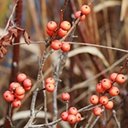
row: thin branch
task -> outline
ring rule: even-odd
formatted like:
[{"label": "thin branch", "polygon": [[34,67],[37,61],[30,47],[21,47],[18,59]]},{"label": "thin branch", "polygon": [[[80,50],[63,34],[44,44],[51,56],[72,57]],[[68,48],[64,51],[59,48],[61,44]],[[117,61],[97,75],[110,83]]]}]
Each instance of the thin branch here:
[{"label": "thin branch", "polygon": [[96,118],[89,128],[94,128],[95,125],[100,118],[100,116],[97,116]]}]

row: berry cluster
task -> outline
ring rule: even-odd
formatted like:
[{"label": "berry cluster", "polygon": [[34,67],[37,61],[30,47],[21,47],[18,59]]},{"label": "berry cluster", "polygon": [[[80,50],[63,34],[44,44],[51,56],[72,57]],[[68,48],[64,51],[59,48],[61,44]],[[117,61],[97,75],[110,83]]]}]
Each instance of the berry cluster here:
[{"label": "berry cluster", "polygon": [[74,124],[80,122],[82,117],[81,118],[81,114],[78,112],[77,108],[73,107],[71,107],[67,110],[69,111],[65,111],[61,113],[61,119],[64,121],[66,121],[70,123],[70,124]]},{"label": "berry cluster", "polygon": [[21,73],[17,75],[17,82],[14,82],[10,83],[9,88],[9,89],[4,92],[3,96],[6,101],[12,104],[13,105],[11,106],[16,108],[21,106],[21,101],[25,96],[25,91],[29,91],[31,89],[32,85],[32,81],[28,78],[27,78],[26,74],[22,73]]},{"label": "berry cluster", "polygon": [[53,77],[48,77],[45,81],[45,90],[49,92],[53,92],[55,88],[55,81]]},{"label": "berry cluster", "polygon": [[80,18],[81,21],[85,20],[85,18],[91,11],[90,7],[87,5],[83,5],[80,10],[75,13],[75,18]]},{"label": "berry cluster", "polygon": [[94,105],[100,104],[102,106],[97,106],[93,109],[93,113],[97,116],[100,116],[101,115],[103,110],[102,109],[103,105],[105,108],[106,109],[110,110],[112,109],[114,105],[113,101],[109,100],[109,98],[115,96],[119,95],[120,92],[118,87],[117,87],[113,84],[121,85],[125,83],[126,79],[125,75],[116,73],[113,73],[111,74],[109,79],[106,78],[101,80],[100,83],[99,82],[96,86],[96,93],[97,91],[100,95],[101,93],[101,96],[93,95],[90,97],[90,103]]}]

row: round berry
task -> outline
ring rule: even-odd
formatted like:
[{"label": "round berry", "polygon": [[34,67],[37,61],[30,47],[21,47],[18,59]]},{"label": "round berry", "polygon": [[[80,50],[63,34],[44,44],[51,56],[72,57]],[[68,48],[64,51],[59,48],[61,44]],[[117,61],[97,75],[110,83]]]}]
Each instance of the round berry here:
[{"label": "round berry", "polygon": [[20,95],[15,94],[15,97],[20,100],[24,99],[25,95],[26,94]]},{"label": "round berry", "polygon": [[60,29],[61,28],[64,30],[68,31],[71,27],[71,26],[70,22],[66,21],[62,21],[60,25]]},{"label": "round berry", "polygon": [[17,108],[21,106],[21,100],[16,99],[12,102],[12,106],[15,108]]},{"label": "round berry", "polygon": [[116,82],[119,84],[124,84],[126,80],[126,76],[122,74],[118,74],[116,78]]},{"label": "round berry", "polygon": [[49,36],[53,36],[54,33],[55,32],[48,29],[46,29],[46,31]]},{"label": "round berry", "polygon": [[101,82],[101,84],[104,90],[110,89],[112,85],[112,82],[108,79],[103,79]]},{"label": "round berry", "polygon": [[106,109],[111,110],[112,109],[114,105],[113,101],[108,101],[108,102],[105,106]]},{"label": "round berry", "polygon": [[51,42],[51,48],[55,50],[59,50],[61,47],[61,42],[59,40],[55,40]]},{"label": "round berry", "polygon": [[96,92],[100,93],[104,93],[105,90],[103,88],[101,84],[102,83],[98,83],[96,86]]},{"label": "round berry", "polygon": [[77,108],[73,107],[70,107],[68,111],[69,114],[76,115],[78,112]]},{"label": "round berry", "polygon": [[95,107],[93,110],[94,115],[99,116],[101,116],[102,112],[102,109],[99,107]]},{"label": "round berry", "polygon": [[102,105],[106,105],[108,102],[109,101],[107,96],[101,96],[99,100],[99,101]]},{"label": "round berry", "polygon": [[79,18],[81,15],[81,11],[77,11],[76,13],[75,11],[75,18]]},{"label": "round berry", "polygon": [[64,101],[69,101],[70,99],[70,94],[66,92],[65,92],[61,94],[61,99]]},{"label": "round berry", "polygon": [[61,115],[61,117],[63,121],[67,121],[68,116],[68,112],[62,112]]},{"label": "round berry", "polygon": [[109,93],[111,96],[115,96],[119,95],[119,91],[120,92],[118,88],[114,86],[109,89]]},{"label": "round berry", "polygon": [[63,42],[61,48],[62,51],[64,52],[68,52],[69,51],[71,47],[69,43],[67,42]]},{"label": "round berry", "polygon": [[82,117],[81,118],[81,114],[79,113],[77,113],[76,116],[76,122],[80,122]]},{"label": "round berry", "polygon": [[55,81],[53,77],[49,77],[45,80],[46,84],[48,83],[55,84]]},{"label": "round berry", "polygon": [[22,86],[18,86],[15,90],[15,94],[17,95],[21,95],[25,94],[25,90]]},{"label": "round berry", "polygon": [[110,76],[110,80],[115,82],[118,75],[118,73],[112,73]]},{"label": "round berry", "polygon": [[50,83],[46,83],[48,84],[45,84],[45,89],[49,92],[53,92],[55,88],[55,85]]},{"label": "round berry", "polygon": [[96,103],[97,105],[99,101],[99,97],[96,95],[92,95],[90,98],[90,102],[95,105]]},{"label": "round berry", "polygon": [[91,11],[90,7],[87,5],[83,5],[81,8],[81,13],[84,15],[88,15]]},{"label": "round berry", "polygon": [[60,37],[64,37],[67,33],[67,31],[62,29],[61,27],[58,31],[58,36]]},{"label": "round berry", "polygon": [[47,29],[51,31],[55,31],[57,27],[57,23],[54,21],[49,21],[47,25]]},{"label": "round berry", "polygon": [[21,83],[27,78],[26,74],[22,73],[19,73],[17,76],[17,80],[20,84]]},{"label": "round berry", "polygon": [[26,92],[27,91],[31,90],[31,87],[26,87],[24,88]]},{"label": "round berry", "polygon": [[84,21],[86,17],[87,16],[83,15],[80,17],[80,21]]},{"label": "round berry", "polygon": [[70,115],[72,114],[68,115],[67,121],[71,124],[75,124],[76,122],[76,116],[74,115]]},{"label": "round berry", "polygon": [[16,88],[20,86],[21,85],[17,82],[12,82],[11,84],[10,82],[9,89],[10,91],[14,91]]},{"label": "round berry", "polygon": [[28,78],[23,81],[23,86],[24,88],[28,88],[32,86],[32,81]]},{"label": "round berry", "polygon": [[4,99],[8,102],[12,102],[14,99],[14,95],[8,90],[6,91],[5,91],[3,95]]}]

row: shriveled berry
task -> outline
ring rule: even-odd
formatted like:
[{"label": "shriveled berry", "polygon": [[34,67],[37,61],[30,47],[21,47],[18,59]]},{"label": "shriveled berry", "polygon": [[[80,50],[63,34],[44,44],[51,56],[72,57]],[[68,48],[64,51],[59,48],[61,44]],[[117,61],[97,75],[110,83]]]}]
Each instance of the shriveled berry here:
[{"label": "shriveled berry", "polygon": [[53,92],[55,88],[55,85],[50,83],[46,83],[48,84],[45,84],[45,87],[46,91],[51,92]]},{"label": "shriveled berry", "polygon": [[15,108],[17,108],[21,106],[21,100],[16,99],[12,102],[12,106]]},{"label": "shriveled berry", "polygon": [[105,106],[106,109],[111,110],[112,109],[114,105],[113,101],[108,101],[108,102]]},{"label": "shriveled berry", "polygon": [[48,77],[45,81],[46,85],[48,83],[55,84],[55,81],[53,77]]},{"label": "shriveled berry", "polygon": [[84,15],[88,15],[91,11],[90,7],[87,5],[83,5],[81,8],[81,13]]},{"label": "shriveled berry", "polygon": [[99,101],[102,105],[106,105],[108,102],[109,101],[107,96],[101,96],[99,100]]},{"label": "shriveled berry", "polygon": [[64,30],[68,31],[71,27],[71,26],[70,22],[66,21],[62,21],[60,25],[60,29],[61,28]]},{"label": "shriveled berry", "polygon": [[71,46],[68,42],[62,42],[61,50],[64,52],[68,52],[70,50]]},{"label": "shriveled berry", "polygon": [[62,29],[61,27],[58,31],[58,36],[60,37],[64,37],[67,33],[67,31]]},{"label": "shriveled berry", "polygon": [[113,86],[109,89],[109,93],[111,96],[115,96],[119,95],[120,92],[118,88],[119,87]]},{"label": "shriveled berry", "polygon": [[68,112],[64,111],[66,112],[62,112],[61,115],[61,117],[63,121],[67,121],[68,116]]},{"label": "shriveled berry", "polygon": [[59,50],[61,47],[61,42],[59,40],[55,40],[51,42],[51,48],[55,50]]},{"label": "shriveled berry", "polygon": [[21,83],[27,78],[26,74],[23,73],[19,73],[17,76],[17,81]]},{"label": "shriveled berry", "polygon": [[8,90],[6,91],[5,91],[3,95],[4,99],[8,102],[12,102],[14,99],[14,95]]},{"label": "shriveled berry", "polygon": [[112,82],[108,79],[103,79],[101,82],[101,84],[104,90],[110,89],[112,85]]},{"label": "shriveled berry", "polygon": [[61,94],[61,99],[64,101],[69,101],[70,99],[70,94],[66,92],[65,92]]},{"label": "shriveled berry", "polygon": [[99,97],[96,95],[92,95],[90,98],[90,102],[95,105],[96,103],[97,105],[99,101]]},{"label": "shriveled berry", "polygon": [[102,112],[102,111],[101,107],[95,107],[93,110],[94,115],[99,116],[101,116]]},{"label": "shriveled berry", "polygon": [[68,111],[69,114],[76,115],[78,112],[77,108],[75,107],[70,107]]},{"label": "shriveled berry", "polygon": [[70,115],[72,114],[68,115],[67,121],[71,124],[75,124],[76,122],[76,116],[74,115]]},{"label": "shriveled berry", "polygon": [[103,88],[101,84],[102,83],[98,83],[96,86],[96,92],[100,93],[104,93],[105,90]]},{"label": "shriveled berry", "polygon": [[49,21],[47,25],[47,29],[51,31],[55,31],[57,27],[57,23],[54,21]]}]

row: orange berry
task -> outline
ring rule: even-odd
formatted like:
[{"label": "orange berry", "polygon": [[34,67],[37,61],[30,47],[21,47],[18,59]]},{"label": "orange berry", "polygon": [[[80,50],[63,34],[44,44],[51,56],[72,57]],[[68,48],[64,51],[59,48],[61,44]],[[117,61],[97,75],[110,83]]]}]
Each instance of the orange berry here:
[{"label": "orange berry", "polygon": [[19,95],[15,94],[15,97],[20,100],[22,100],[25,96],[25,94],[21,95]]},{"label": "orange berry", "polygon": [[55,40],[51,42],[51,48],[55,50],[59,50],[61,47],[61,42],[59,40]]},{"label": "orange berry", "polygon": [[11,84],[10,82],[9,89],[10,91],[14,91],[17,87],[22,86],[17,82],[12,82]]},{"label": "orange berry", "polygon": [[17,99],[16,99],[12,102],[12,106],[15,108],[17,108],[21,106],[21,101]]},{"label": "orange berry", "polygon": [[108,102],[105,106],[106,109],[111,110],[112,109],[114,105],[113,101],[108,101]]},{"label": "orange berry", "polygon": [[55,85],[50,83],[46,83],[48,84],[45,84],[45,89],[49,92],[53,92],[55,88]]},{"label": "orange berry", "polygon": [[55,84],[55,81],[53,77],[49,77],[45,80],[46,84],[48,83]]},{"label": "orange berry", "polygon": [[120,92],[118,88],[114,86],[109,89],[109,93],[111,96],[115,96],[119,95],[119,91]]},{"label": "orange berry", "polygon": [[22,73],[19,73],[17,76],[17,80],[20,84],[21,83],[27,78],[26,74]]},{"label": "orange berry", "polygon": [[107,96],[101,96],[99,100],[99,101],[102,105],[106,105],[108,102],[109,101]]},{"label": "orange berry", "polygon": [[67,42],[63,42],[61,48],[62,51],[64,52],[68,52],[69,51],[71,47],[69,43]]},{"label": "orange berry", "polygon": [[76,122],[76,116],[74,115],[70,115],[72,114],[68,115],[67,121],[71,124],[75,124]]},{"label": "orange berry", "polygon": [[112,85],[112,82],[108,79],[103,79],[101,82],[101,84],[104,90],[110,89]]},{"label": "orange berry", "polygon": [[99,101],[99,97],[96,95],[92,95],[90,98],[90,102],[95,105],[96,103],[97,105]]},{"label": "orange berry", "polygon": [[54,33],[55,32],[48,29],[46,29],[46,31],[49,36],[53,36]]},{"label": "orange berry", "polygon": [[28,78],[26,78],[23,82],[23,87],[25,88],[32,87],[32,81]]},{"label": "orange berry", "polygon": [[70,22],[66,21],[62,21],[60,25],[60,29],[61,28],[64,30],[68,31],[71,27],[71,26]]},{"label": "orange berry", "polygon": [[102,111],[101,107],[95,107],[93,110],[94,115],[99,116],[101,116],[102,112]]},{"label": "orange berry", "polygon": [[81,118],[81,114],[79,113],[77,113],[76,116],[76,122],[80,122],[82,117]]},{"label": "orange berry", "polygon": [[64,101],[69,101],[70,99],[70,94],[66,92],[65,92],[61,94],[61,99]]},{"label": "orange berry", "polygon": [[15,90],[15,94],[17,95],[21,95],[25,94],[25,90],[22,86],[18,86]]},{"label": "orange berry", "polygon": [[62,29],[61,27],[58,31],[58,36],[60,37],[64,37],[67,33],[67,31]]},{"label": "orange berry", "polygon": [[105,90],[103,88],[101,84],[102,83],[98,83],[96,86],[96,92],[100,93],[104,93]]},{"label": "orange berry", "polygon": [[61,115],[61,117],[63,121],[67,121],[68,116],[68,112],[64,111],[66,112],[62,112]]},{"label": "orange berry", "polygon": [[113,73],[111,74],[110,75],[110,80],[114,81],[115,83],[118,73]]},{"label": "orange berry", "polygon": [[118,74],[116,80],[117,83],[120,84],[124,84],[126,80],[126,76],[122,74]]},{"label": "orange berry", "polygon": [[68,111],[69,114],[76,115],[78,112],[77,108],[73,107],[70,107]]},{"label": "orange berry", "polygon": [[14,95],[8,90],[6,91],[5,91],[3,95],[4,99],[8,102],[12,102],[14,99]]},{"label": "orange berry", "polygon": [[87,5],[83,5],[81,8],[81,13],[84,15],[88,15],[91,11],[90,7]]},{"label": "orange berry", "polygon": [[49,21],[47,25],[47,29],[51,31],[55,31],[57,27],[57,23],[54,21]]}]

